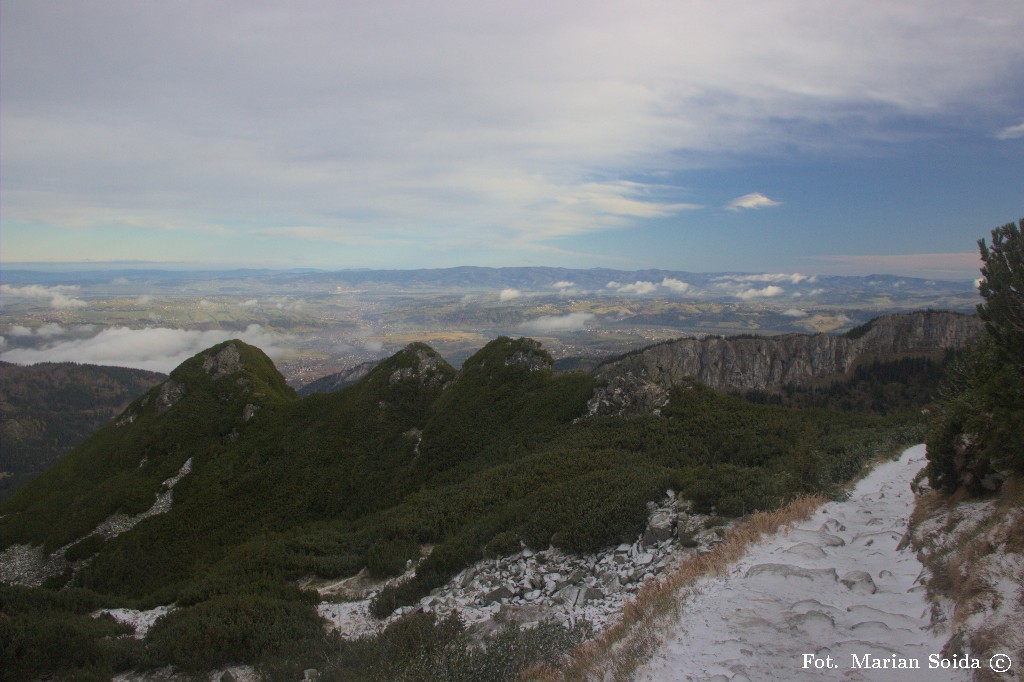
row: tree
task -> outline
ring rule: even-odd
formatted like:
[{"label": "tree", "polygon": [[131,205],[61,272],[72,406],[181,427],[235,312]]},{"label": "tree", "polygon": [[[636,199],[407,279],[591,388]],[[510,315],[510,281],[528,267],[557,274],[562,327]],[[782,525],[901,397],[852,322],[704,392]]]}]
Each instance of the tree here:
[{"label": "tree", "polygon": [[996,342],[1001,351],[1020,368],[1024,368],[1024,235],[1024,217],[1016,225],[1009,223],[993,230],[991,248],[982,238],[978,243],[984,265],[981,270],[983,278],[979,286],[980,294],[986,301],[978,306],[979,315],[985,322],[988,333]]},{"label": "tree", "polygon": [[1024,238],[1023,218],[1017,226],[1012,223],[993,229],[991,247],[982,239],[978,241],[983,264],[979,291],[985,302],[978,306],[979,316],[985,321],[986,333],[965,356],[948,370],[928,439],[929,475],[933,485],[952,491],[961,486],[974,495],[995,491],[1009,472],[1024,474]]}]

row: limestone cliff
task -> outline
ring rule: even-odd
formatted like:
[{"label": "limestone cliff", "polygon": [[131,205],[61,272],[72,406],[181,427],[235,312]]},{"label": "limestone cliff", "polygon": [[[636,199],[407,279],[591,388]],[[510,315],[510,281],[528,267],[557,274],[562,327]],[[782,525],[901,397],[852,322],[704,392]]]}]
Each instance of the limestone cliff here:
[{"label": "limestone cliff", "polygon": [[629,375],[637,377],[667,389],[680,384],[690,376],[715,389],[773,390],[788,384],[804,385],[845,375],[861,362],[913,356],[937,355],[961,347],[980,333],[983,327],[977,317],[948,312],[920,311],[880,317],[843,335],[813,335],[793,334],[770,337],[724,337],[684,338],[650,347],[603,364],[594,371],[598,379],[608,381]]}]

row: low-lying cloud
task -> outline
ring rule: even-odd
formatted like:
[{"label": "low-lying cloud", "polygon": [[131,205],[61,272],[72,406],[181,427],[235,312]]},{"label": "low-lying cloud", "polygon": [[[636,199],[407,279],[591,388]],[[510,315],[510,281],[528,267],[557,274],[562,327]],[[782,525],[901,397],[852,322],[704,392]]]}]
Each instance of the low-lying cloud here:
[{"label": "low-lying cloud", "polygon": [[0,297],[50,298],[50,308],[73,308],[86,307],[89,303],[72,297],[67,294],[80,290],[78,286],[66,285],[60,285],[48,287],[41,285],[33,285],[17,286],[2,284],[0,288]]},{"label": "low-lying cloud", "polygon": [[614,290],[618,293],[625,294],[631,294],[644,295],[654,292],[658,286],[656,283],[649,281],[637,281],[631,284],[624,284],[612,281],[605,286]]},{"label": "low-lying cloud", "polygon": [[690,288],[689,284],[678,279],[665,277],[660,285],[669,289],[675,293],[680,293],[678,294],[686,293]]},{"label": "low-lying cloud", "polygon": [[815,283],[817,280],[817,276],[809,276],[798,273],[762,273],[764,274],[742,275],[727,275],[716,278],[720,280],[729,280],[737,282],[767,282],[775,283],[788,282],[795,285],[802,282]]},{"label": "low-lying cloud", "polygon": [[771,297],[777,296],[781,294],[785,291],[782,287],[772,285],[759,289],[751,288],[736,294],[740,299],[749,300],[754,298]]},{"label": "low-lying cloud", "polygon": [[213,345],[234,337],[260,348],[272,358],[281,355],[290,338],[265,331],[260,325],[251,324],[242,332],[222,330],[203,331],[166,328],[153,328],[133,329],[126,327],[114,327],[103,330],[91,338],[66,340],[39,349],[15,348],[0,355],[3,360],[21,364],[35,364],[41,362],[75,362],[129,367],[167,373],[192,356]]},{"label": "low-lying cloud", "polygon": [[805,317],[809,314],[802,310],[794,308],[790,308],[780,313],[785,316],[796,318],[801,318]]},{"label": "low-lying cloud", "polygon": [[519,297],[522,295],[521,291],[516,289],[511,288],[507,288],[502,290],[499,294],[499,301],[506,301],[514,299]]},{"label": "low-lying cloud", "polygon": [[583,330],[590,321],[596,317],[593,313],[576,312],[561,316],[542,316],[523,323],[519,326],[519,330],[527,333],[540,334],[578,331]]},{"label": "low-lying cloud", "polygon": [[620,294],[628,294],[645,295],[653,293],[662,287],[674,293],[680,294],[688,292],[691,289],[689,284],[678,279],[665,277],[660,284],[652,281],[646,281],[640,280],[630,284],[613,281],[608,282],[605,286],[606,289],[610,289]]}]

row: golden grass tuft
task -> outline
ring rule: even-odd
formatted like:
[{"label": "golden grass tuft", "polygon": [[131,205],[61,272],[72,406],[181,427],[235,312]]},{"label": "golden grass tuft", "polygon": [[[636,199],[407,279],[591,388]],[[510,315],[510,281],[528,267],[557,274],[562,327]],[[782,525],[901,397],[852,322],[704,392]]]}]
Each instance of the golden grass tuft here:
[{"label": "golden grass tuft", "polygon": [[723,541],[704,554],[695,554],[683,561],[672,574],[644,585],[633,601],[626,604],[621,619],[597,638],[580,644],[560,667],[547,666],[531,668],[520,679],[542,682],[597,679],[628,680],[640,664],[649,657],[660,643],[661,634],[679,617],[682,604],[695,590],[694,583],[701,577],[724,574],[728,566],[742,557],[750,547],[764,538],[810,517],[828,498],[819,494],[799,497],[778,510],[753,513],[737,521],[728,531]]}]

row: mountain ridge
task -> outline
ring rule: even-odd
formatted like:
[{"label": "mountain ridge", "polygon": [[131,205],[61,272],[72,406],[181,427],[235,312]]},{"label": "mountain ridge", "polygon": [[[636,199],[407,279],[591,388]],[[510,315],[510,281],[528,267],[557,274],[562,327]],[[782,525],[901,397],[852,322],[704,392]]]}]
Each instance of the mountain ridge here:
[{"label": "mountain ridge", "polygon": [[961,348],[982,333],[983,325],[976,317],[950,312],[921,311],[879,317],[843,335],[809,334],[791,334],[769,337],[754,336],[683,338],[654,345],[602,363],[593,372],[599,380],[609,381],[630,375],[668,390],[691,377],[712,388],[721,390],[734,389],[777,390],[786,385],[807,385],[817,380],[846,375],[860,363],[868,360],[933,355]]}]

